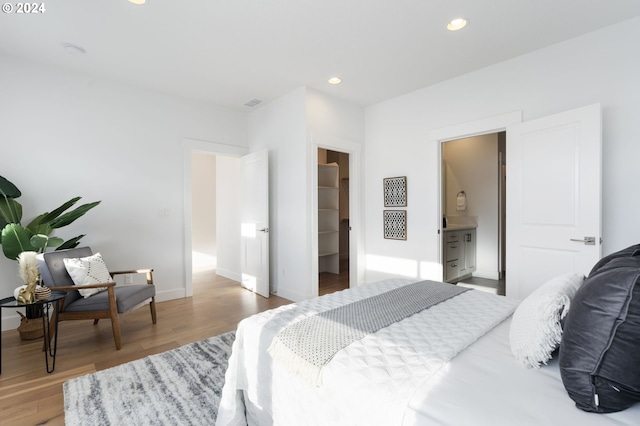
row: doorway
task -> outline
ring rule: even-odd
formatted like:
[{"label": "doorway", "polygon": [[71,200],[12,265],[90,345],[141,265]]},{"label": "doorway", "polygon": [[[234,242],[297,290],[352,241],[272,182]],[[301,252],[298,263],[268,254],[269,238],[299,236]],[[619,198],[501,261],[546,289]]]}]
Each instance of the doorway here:
[{"label": "doorway", "polygon": [[[523,122],[521,110],[432,130],[428,134],[436,160],[434,179],[442,180],[441,144],[447,141],[503,131],[508,133],[507,161],[509,165],[509,179],[504,203],[508,220],[505,233],[506,243],[504,250],[508,261],[505,265],[505,295],[523,299],[542,284],[554,277],[569,271],[587,274],[601,256],[601,199],[601,155],[602,111],[598,103]],[[442,193],[438,193],[436,203],[439,215],[443,213]],[[442,237],[438,243],[441,252],[440,263],[444,264],[443,242]]]},{"label": "doorway", "polygon": [[350,161],[349,154],[318,147],[318,221],[317,225],[318,233],[318,296],[349,288],[350,260],[349,187],[349,167]]},{"label": "doorway", "polygon": [[[184,280],[185,286],[183,291],[172,296],[172,298],[187,297],[193,296],[194,285],[193,280],[193,247],[192,243],[193,235],[192,223],[193,203],[192,183],[193,179],[192,169],[193,153],[199,153],[214,156],[218,159],[222,158],[237,159],[249,153],[247,148],[187,138],[183,138],[182,143],[183,165],[183,185],[184,205],[183,236]],[[232,256],[231,250],[222,250],[220,239],[222,234],[217,226],[216,270],[218,274],[224,266],[224,255]],[[221,216],[229,210],[225,209],[216,209],[216,221],[221,222]],[[230,279],[240,283],[240,273],[236,272]],[[239,267],[229,267],[228,271],[239,271]],[[217,175],[220,172],[220,162],[216,162]],[[239,234],[234,237],[239,241]],[[234,258],[238,257],[233,253]],[[216,180],[220,181],[219,176]]]},{"label": "doorway", "polygon": [[446,141],[441,144],[442,173],[441,180],[441,209],[443,220],[443,280],[490,292],[504,295],[506,212],[505,208],[506,144],[506,132],[502,131]]},{"label": "doorway", "polygon": [[201,152],[192,152],[191,157],[191,241],[193,294],[207,291],[213,283],[224,281],[238,282],[238,255],[240,251],[237,232],[240,228],[239,219],[238,189],[237,184],[240,180],[240,158]]}]

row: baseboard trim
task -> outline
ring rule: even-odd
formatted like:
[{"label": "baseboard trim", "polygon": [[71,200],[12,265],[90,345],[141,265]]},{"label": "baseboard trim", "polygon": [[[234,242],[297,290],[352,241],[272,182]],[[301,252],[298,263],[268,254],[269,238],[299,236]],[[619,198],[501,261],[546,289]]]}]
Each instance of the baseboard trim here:
[{"label": "baseboard trim", "polygon": [[297,292],[288,290],[279,286],[277,290],[277,293],[273,293],[280,297],[290,300],[294,302],[299,302],[309,298]]},{"label": "baseboard trim", "polygon": [[184,288],[178,288],[180,289],[175,289],[159,291],[156,291],[156,295],[155,298],[156,302],[160,302],[177,299],[186,297],[186,293]]},{"label": "baseboard trim", "polygon": [[218,267],[217,269],[216,267],[216,274],[223,277],[236,281],[240,283],[241,281],[241,274],[237,272]]}]

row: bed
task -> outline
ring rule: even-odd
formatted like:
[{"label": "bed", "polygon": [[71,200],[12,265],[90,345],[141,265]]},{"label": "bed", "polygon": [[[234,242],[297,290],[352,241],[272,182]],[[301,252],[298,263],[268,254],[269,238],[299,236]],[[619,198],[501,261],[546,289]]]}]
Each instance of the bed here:
[{"label": "bed", "polygon": [[573,424],[588,425],[640,425],[640,403],[620,412],[605,414],[588,413],[578,409],[568,395],[561,381],[557,355],[538,368],[527,368],[514,358],[509,336],[513,314],[520,301],[475,290],[466,291],[354,341],[335,353],[327,364],[322,366],[319,382],[302,375],[285,360],[272,356],[274,343],[288,327],[319,314],[375,297],[395,289],[416,284],[418,280],[390,279],[270,310],[246,319],[239,324],[226,376],[217,418],[217,425],[498,425],[528,424],[535,425]]}]

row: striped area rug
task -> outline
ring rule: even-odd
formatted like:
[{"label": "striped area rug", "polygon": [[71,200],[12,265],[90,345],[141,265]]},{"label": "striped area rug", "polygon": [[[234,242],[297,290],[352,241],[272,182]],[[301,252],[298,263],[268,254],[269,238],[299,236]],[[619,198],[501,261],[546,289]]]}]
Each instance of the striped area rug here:
[{"label": "striped area rug", "polygon": [[69,380],[63,384],[64,395],[65,425],[213,425],[215,421],[226,369],[235,333],[230,332],[108,369]]}]

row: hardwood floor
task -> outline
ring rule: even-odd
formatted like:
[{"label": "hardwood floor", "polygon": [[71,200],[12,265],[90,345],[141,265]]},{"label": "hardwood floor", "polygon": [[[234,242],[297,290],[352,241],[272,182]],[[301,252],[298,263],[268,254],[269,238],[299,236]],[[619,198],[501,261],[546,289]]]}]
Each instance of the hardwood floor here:
[{"label": "hardwood floor", "polygon": [[2,373],[0,377],[0,425],[64,425],[64,415],[62,383],[72,378],[108,368],[229,331],[234,330],[240,320],[253,314],[290,303],[285,299],[274,295],[266,299],[240,287],[238,283],[216,275],[214,271],[194,275],[194,297],[157,303],[157,324],[153,326],[147,306],[121,317],[122,349],[116,352],[109,320],[102,320],[95,327],[91,321],[68,321],[60,323],[57,356],[55,370],[51,375],[46,373],[41,339],[22,341],[16,329],[2,332]]},{"label": "hardwood floor", "polygon": [[461,280],[457,285],[465,285],[469,287],[478,289],[493,293],[499,295],[505,295],[505,279],[497,280],[488,279],[477,277],[472,277]]},{"label": "hardwood floor", "polygon": [[348,259],[340,260],[340,274],[335,274],[327,272],[321,272],[319,275],[319,287],[318,292],[319,296],[325,295],[331,293],[349,288],[349,264]]}]

